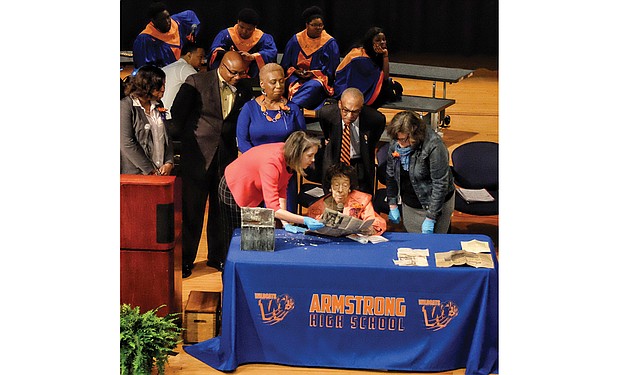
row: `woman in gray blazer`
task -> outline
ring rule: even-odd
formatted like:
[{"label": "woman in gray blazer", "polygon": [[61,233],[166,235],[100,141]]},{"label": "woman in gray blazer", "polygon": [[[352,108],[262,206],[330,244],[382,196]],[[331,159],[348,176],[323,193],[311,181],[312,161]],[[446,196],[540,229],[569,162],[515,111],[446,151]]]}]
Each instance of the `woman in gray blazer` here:
[{"label": "woman in gray blazer", "polygon": [[120,140],[121,153],[120,174],[170,175],[173,167],[173,147],[166,130],[170,125],[168,109],[164,108],[161,100],[165,89],[165,73],[159,68],[151,66],[142,66],[129,82],[125,91],[127,96],[121,99]]}]

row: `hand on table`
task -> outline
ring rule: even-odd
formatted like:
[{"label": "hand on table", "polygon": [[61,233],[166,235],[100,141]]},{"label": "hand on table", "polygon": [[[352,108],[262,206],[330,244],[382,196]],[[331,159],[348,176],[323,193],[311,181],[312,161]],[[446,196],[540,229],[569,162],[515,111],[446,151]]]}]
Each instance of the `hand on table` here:
[{"label": "hand on table", "polygon": [[301,227],[295,226],[291,224],[286,224],[285,223],[284,228],[287,232],[294,233],[305,233],[306,229]]}]

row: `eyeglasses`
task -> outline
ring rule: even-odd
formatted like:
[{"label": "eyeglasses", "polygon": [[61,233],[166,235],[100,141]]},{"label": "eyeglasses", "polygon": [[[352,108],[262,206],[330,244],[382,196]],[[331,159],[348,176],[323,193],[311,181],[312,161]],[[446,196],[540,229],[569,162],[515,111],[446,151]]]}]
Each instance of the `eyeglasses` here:
[{"label": "eyeglasses", "polygon": [[237,71],[231,71],[226,65],[222,63],[222,64],[226,69],[232,76],[237,76],[241,77],[245,75],[247,73],[244,71],[235,72]]},{"label": "eyeglasses", "polygon": [[350,184],[345,182],[346,183],[332,183],[331,186],[332,190],[337,191],[344,190],[348,190],[350,186]]},{"label": "eyeglasses", "polygon": [[319,28],[324,28],[324,24],[322,23],[318,24],[314,23],[316,24],[309,23],[308,25],[312,27]]},{"label": "eyeglasses", "polygon": [[351,110],[343,106],[344,107],[340,108],[343,113],[345,114],[349,114],[356,115],[360,114],[361,110],[361,108],[357,110]]}]

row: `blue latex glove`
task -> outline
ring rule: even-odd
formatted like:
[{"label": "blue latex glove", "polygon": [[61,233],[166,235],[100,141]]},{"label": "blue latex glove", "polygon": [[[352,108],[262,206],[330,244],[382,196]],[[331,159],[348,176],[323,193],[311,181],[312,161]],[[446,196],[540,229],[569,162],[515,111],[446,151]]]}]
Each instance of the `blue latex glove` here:
[{"label": "blue latex glove", "polygon": [[325,225],[321,222],[315,219],[308,217],[304,217],[304,224],[311,230],[316,230],[321,228]]},{"label": "blue latex glove", "polygon": [[400,222],[400,213],[398,207],[394,208],[390,208],[390,211],[388,215],[388,219],[393,223],[397,223],[396,224]]},{"label": "blue latex glove", "polygon": [[435,220],[434,220],[427,218],[426,217],[422,224],[422,233],[427,234],[432,233],[430,234],[434,233],[434,230]]},{"label": "blue latex glove", "polygon": [[305,233],[306,229],[304,228],[303,228],[289,224],[285,224],[284,227],[284,228],[287,232],[294,233]]}]

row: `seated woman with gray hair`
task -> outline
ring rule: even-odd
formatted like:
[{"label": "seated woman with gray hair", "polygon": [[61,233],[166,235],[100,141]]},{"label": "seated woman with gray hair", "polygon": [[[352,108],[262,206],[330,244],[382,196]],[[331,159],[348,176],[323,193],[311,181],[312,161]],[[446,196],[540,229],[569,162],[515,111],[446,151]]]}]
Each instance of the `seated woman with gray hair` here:
[{"label": "seated woman with gray hair", "polygon": [[368,234],[375,235],[380,235],[386,231],[386,220],[376,213],[373,206],[371,195],[357,190],[357,180],[355,167],[339,162],[330,166],[327,170],[323,183],[325,190],[331,193],[320,199],[311,205],[308,209],[308,216],[318,219],[320,219],[325,209],[328,208],[365,221],[374,218],[374,222]]}]

